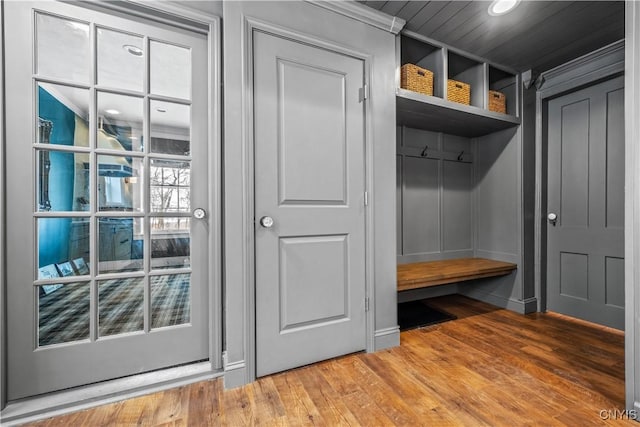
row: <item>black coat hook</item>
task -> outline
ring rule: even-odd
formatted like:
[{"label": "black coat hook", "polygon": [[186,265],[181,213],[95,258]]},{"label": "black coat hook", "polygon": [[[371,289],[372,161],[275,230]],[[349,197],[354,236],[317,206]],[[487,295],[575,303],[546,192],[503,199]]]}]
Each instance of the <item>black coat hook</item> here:
[{"label": "black coat hook", "polygon": [[461,151],[457,158],[458,161],[462,161],[463,159],[463,157],[464,151]]},{"label": "black coat hook", "polygon": [[427,155],[428,145],[426,145],[424,149],[423,149],[421,153],[421,157],[427,157]]}]

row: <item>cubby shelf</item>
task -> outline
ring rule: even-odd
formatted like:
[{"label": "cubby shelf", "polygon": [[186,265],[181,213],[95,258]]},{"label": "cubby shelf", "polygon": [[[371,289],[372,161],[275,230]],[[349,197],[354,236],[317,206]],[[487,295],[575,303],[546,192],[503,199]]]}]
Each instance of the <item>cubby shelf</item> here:
[{"label": "cubby shelf", "polygon": [[[519,99],[517,90],[519,79],[516,72],[489,63],[482,59],[409,31],[404,31],[398,38],[398,54],[399,66],[410,63],[429,70],[433,73],[433,97],[398,87],[396,94],[397,125],[467,137],[477,137],[505,129],[518,126],[520,122],[518,105]],[[470,105],[449,101],[447,95],[447,79],[467,83],[470,87]],[[506,96],[506,114],[489,110],[489,90],[499,91]]]},{"label": "cubby shelf", "polygon": [[396,95],[396,106],[397,124],[408,127],[439,132],[466,137],[479,137],[497,131],[520,125],[520,118],[513,116],[494,112],[478,107],[465,105],[445,100],[437,97],[424,95],[416,92],[398,88]]}]

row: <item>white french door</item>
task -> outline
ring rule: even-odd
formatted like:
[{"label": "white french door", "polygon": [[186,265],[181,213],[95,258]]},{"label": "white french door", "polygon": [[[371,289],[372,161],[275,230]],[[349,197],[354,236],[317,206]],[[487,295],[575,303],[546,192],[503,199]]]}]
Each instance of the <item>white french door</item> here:
[{"label": "white french door", "polygon": [[164,25],[57,2],[5,2],[6,78],[6,107],[8,399],[15,399],[172,366],[208,359],[208,217],[203,208],[208,206],[207,153],[207,36]]}]

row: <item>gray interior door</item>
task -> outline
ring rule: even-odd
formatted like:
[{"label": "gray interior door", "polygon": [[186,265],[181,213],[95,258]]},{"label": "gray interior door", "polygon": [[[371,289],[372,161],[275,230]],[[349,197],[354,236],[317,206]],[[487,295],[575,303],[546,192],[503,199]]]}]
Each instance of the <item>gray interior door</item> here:
[{"label": "gray interior door", "polygon": [[256,335],[257,375],[260,376],[364,349],[366,344],[365,311],[365,169],[364,104],[359,95],[364,81],[363,61],[334,52],[259,32],[254,32],[255,185],[256,303]]},{"label": "gray interior door", "polygon": [[624,101],[623,76],[548,101],[548,246],[547,309],[624,330]]},{"label": "gray interior door", "polygon": [[7,225],[7,294],[8,395],[10,400],[209,358],[207,286],[208,280],[208,218],[192,218],[192,209],[208,206],[207,155],[207,37],[138,19],[129,19],[59,2],[5,2],[4,27],[12,37],[5,51],[6,57]]}]

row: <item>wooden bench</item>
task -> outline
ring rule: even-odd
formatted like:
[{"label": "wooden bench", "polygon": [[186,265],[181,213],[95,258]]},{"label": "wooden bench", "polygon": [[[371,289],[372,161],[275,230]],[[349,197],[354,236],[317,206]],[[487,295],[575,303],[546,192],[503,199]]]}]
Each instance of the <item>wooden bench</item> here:
[{"label": "wooden bench", "polygon": [[517,268],[517,264],[506,262],[498,261],[482,258],[464,258],[457,259],[422,262],[398,265],[397,272],[397,280],[398,292],[447,284],[476,279],[506,275],[509,274]]}]

